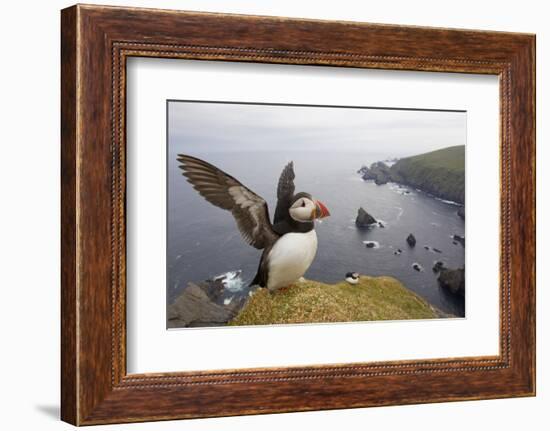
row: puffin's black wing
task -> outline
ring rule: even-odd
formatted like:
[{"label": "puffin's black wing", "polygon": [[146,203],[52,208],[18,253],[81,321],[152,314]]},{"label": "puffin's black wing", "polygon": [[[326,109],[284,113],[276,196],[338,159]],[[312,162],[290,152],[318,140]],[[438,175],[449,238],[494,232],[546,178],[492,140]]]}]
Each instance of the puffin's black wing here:
[{"label": "puffin's black wing", "polygon": [[183,174],[194,189],[210,203],[220,208],[231,211],[236,221],[241,234],[247,243],[258,249],[262,249],[274,243],[280,236],[273,231],[269,217],[268,208],[265,200],[246,187],[233,177],[207,162],[191,156],[179,154],[178,158]]},{"label": "puffin's black wing", "polygon": [[293,162],[291,161],[286,165],[281,174],[279,179],[277,191],[277,197],[278,201],[274,217],[274,225],[281,222],[289,217],[288,211],[292,202],[295,190],[294,179],[295,179],[295,175],[293,167]]}]

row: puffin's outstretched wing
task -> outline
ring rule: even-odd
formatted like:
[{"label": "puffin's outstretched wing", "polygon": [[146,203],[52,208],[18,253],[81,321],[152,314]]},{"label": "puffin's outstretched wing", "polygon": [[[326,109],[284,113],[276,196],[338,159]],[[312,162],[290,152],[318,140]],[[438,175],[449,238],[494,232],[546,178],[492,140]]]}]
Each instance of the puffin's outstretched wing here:
[{"label": "puffin's outstretched wing", "polygon": [[291,160],[284,168],[279,179],[277,191],[277,198],[278,200],[274,218],[274,225],[282,221],[289,216],[288,211],[295,191],[295,187],[294,183],[295,175],[293,167],[293,163]]},{"label": "puffin's outstretched wing", "polygon": [[183,174],[194,189],[210,203],[220,208],[231,211],[236,221],[241,234],[247,243],[258,249],[262,249],[274,243],[280,236],[273,231],[269,217],[268,208],[265,200],[246,187],[233,177],[214,166],[200,159],[179,153],[178,158]]}]

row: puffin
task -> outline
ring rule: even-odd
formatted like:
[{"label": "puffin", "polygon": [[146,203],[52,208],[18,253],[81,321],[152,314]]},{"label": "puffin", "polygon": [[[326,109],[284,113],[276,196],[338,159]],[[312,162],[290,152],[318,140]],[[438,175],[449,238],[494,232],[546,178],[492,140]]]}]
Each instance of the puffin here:
[{"label": "puffin", "polygon": [[359,280],[359,274],[356,272],[348,272],[345,277],[345,281],[350,284],[354,285],[358,284]]},{"label": "puffin", "polygon": [[322,202],[313,198],[311,194],[304,192],[295,193],[295,180],[294,166],[292,161],[285,166],[280,176],[277,187],[277,203],[272,224],[267,202],[261,197],[232,176],[215,166],[201,159],[185,154],[178,154],[177,158],[182,174],[196,191],[209,203],[224,210],[230,211],[245,242],[259,250],[263,250],[255,277],[250,284],[266,288],[272,293],[297,281],[304,275],[314,260],[317,250],[317,237],[314,227],[314,221],[330,216],[330,212]]}]

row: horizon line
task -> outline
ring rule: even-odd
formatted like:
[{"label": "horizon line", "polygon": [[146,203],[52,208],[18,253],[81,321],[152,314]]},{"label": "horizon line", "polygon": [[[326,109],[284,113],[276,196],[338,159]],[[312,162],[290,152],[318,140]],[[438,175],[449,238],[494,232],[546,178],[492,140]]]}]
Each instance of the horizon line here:
[{"label": "horizon line", "polygon": [[318,104],[295,104],[291,103],[263,102],[226,101],[206,100],[178,99],[166,99],[167,106],[171,103],[195,103],[208,104],[243,105],[274,106],[299,107],[326,108],[362,109],[369,110],[381,110],[404,111],[438,112],[461,113],[467,113],[467,110],[455,109],[422,108],[403,107],[399,108],[395,107],[369,106],[342,105]]}]

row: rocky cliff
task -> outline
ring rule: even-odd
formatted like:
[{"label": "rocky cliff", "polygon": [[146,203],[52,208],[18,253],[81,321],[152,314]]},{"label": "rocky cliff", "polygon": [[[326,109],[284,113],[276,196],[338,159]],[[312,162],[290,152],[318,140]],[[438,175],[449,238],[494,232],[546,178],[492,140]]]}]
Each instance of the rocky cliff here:
[{"label": "rocky cliff", "polygon": [[[419,189],[436,197],[464,204],[465,198],[465,146],[455,146],[401,159],[390,167],[381,162],[374,163],[369,167],[364,166],[358,171],[364,180],[372,180],[379,185],[384,184],[391,181]],[[465,215],[462,210],[460,216]]]}]

